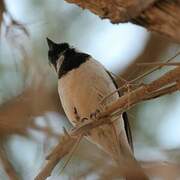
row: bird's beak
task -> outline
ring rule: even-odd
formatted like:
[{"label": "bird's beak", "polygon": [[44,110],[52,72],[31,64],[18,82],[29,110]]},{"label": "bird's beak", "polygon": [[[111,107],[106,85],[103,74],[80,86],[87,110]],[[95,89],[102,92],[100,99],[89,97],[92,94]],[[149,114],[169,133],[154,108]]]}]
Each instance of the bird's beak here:
[{"label": "bird's beak", "polygon": [[51,40],[47,37],[46,40],[47,38],[47,42],[49,49],[49,50],[53,50],[54,48],[57,44]]}]

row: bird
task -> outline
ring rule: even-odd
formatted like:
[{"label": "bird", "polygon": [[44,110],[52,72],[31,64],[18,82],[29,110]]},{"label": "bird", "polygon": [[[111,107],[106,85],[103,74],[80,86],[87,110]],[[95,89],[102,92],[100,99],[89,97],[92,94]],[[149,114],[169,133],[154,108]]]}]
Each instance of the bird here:
[{"label": "bird", "polygon": [[[67,117],[73,126],[77,126],[90,118],[95,120],[96,115],[100,112],[109,104],[117,100],[123,93],[116,92],[106,100],[106,102],[101,104],[102,99],[114,91],[118,88],[116,82],[111,74],[101,63],[96,60],[90,55],[86,53],[82,52],[78,50],[74,47],[65,42],[61,43],[57,43],[52,41],[51,39],[47,38],[47,43],[49,47],[48,54],[49,63],[55,71],[57,75],[58,79],[58,91],[62,106]],[[91,142],[96,145],[106,153],[110,155],[115,161],[123,167],[129,160],[136,166],[139,171],[143,174],[141,169],[136,160],[133,154],[133,145],[131,131],[126,112],[122,113],[119,117],[111,123],[102,125],[91,130],[87,133],[86,138]]]}]

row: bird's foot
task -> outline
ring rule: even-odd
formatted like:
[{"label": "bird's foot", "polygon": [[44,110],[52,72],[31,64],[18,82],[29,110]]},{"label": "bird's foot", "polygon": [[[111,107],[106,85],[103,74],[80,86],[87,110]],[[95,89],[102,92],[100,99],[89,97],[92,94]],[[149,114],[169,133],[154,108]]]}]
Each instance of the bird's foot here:
[{"label": "bird's foot", "polygon": [[99,119],[98,118],[99,113],[100,115],[100,110],[98,109],[96,109],[96,111],[90,114],[90,119],[95,120]]},{"label": "bird's foot", "polygon": [[88,120],[88,118],[84,117],[86,118],[82,118],[81,121],[82,123]]}]

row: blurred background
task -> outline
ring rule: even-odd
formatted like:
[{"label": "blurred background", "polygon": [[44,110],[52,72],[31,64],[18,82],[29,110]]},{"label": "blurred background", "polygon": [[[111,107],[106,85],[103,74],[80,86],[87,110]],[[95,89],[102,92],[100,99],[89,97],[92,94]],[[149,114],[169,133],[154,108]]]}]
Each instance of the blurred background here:
[{"label": "blurred background", "polygon": [[[71,126],[63,113],[57,92],[57,78],[48,64],[46,36],[57,42],[67,42],[74,46],[80,50],[90,54],[104,65],[108,70],[117,75],[117,81],[123,79],[128,81],[134,79],[148,70],[148,67],[144,68],[136,66],[136,62],[145,62],[164,61],[174,56],[179,50],[179,46],[163,36],[149,32],[145,29],[130,23],[116,25],[112,24],[107,20],[103,20],[86,10],[82,10],[76,6],[63,1],[53,0],[13,0],[5,0],[3,6],[3,1],[1,0],[0,14],[1,26],[0,53],[0,136],[0,157],[1,161],[0,170],[0,179],[5,180],[9,180],[8,171],[10,167],[12,175],[16,179],[30,180],[34,178],[43,166],[46,156],[58,142],[64,125],[68,130]],[[135,151],[135,156],[140,160],[169,161],[179,161],[180,155],[179,151],[180,145],[180,97],[178,92],[173,94],[139,104],[128,112],[134,141]],[[83,140],[64,171],[60,175],[60,170],[65,162],[61,162],[53,172],[53,176],[48,179],[64,179],[76,176],[91,164],[95,163],[98,157],[104,157],[103,153],[93,145]],[[158,77],[170,68],[165,67],[153,73],[141,80],[143,82],[148,82]],[[96,179],[92,174],[87,176],[87,179]],[[173,61],[179,61],[177,56]]]}]

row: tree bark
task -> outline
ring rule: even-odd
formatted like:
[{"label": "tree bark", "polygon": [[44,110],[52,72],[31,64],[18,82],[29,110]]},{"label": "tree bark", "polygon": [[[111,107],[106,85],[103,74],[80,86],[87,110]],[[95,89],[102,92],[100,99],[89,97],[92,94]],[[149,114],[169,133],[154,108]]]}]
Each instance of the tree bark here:
[{"label": "tree bark", "polygon": [[148,29],[148,30],[157,32],[165,35],[177,42],[180,42],[180,0],[92,0],[66,0],[67,2],[76,4],[84,9],[88,9],[95,14],[104,19],[105,18],[109,19],[113,23],[127,22],[131,22],[142,26]]}]

